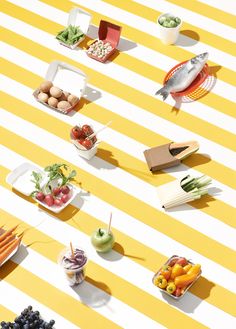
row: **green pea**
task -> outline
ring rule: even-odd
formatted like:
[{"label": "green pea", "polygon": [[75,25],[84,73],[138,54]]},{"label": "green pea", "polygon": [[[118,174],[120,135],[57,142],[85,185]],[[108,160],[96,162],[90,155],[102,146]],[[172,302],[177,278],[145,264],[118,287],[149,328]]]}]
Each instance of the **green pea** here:
[{"label": "green pea", "polygon": [[163,24],[164,27],[169,27],[169,22],[165,21]]},{"label": "green pea", "polygon": [[179,17],[176,17],[175,20],[176,23],[179,24],[180,24],[181,20]]},{"label": "green pea", "polygon": [[169,23],[169,27],[171,27],[172,28],[177,26],[177,23],[173,20],[172,19]]},{"label": "green pea", "polygon": [[161,25],[165,22],[166,18],[167,17],[161,17],[160,19],[159,17],[159,22]]}]

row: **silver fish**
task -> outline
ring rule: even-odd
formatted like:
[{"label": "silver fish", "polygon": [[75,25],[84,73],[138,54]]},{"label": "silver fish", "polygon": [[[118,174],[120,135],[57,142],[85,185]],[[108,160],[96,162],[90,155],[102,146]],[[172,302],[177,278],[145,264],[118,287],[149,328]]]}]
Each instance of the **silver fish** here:
[{"label": "silver fish", "polygon": [[164,101],[167,98],[170,92],[177,92],[185,90],[194,80],[197,76],[204,66],[208,58],[209,54],[205,52],[193,58],[188,61],[178,70],[173,75],[165,84],[161,89],[156,92],[156,95],[162,95]]}]

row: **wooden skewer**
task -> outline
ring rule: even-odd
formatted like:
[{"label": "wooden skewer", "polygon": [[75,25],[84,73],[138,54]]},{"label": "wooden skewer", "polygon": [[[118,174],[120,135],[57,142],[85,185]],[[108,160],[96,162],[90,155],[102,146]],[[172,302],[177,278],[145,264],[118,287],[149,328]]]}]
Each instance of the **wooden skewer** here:
[{"label": "wooden skewer", "polygon": [[87,137],[85,138],[87,139],[91,139],[103,130],[109,126],[112,122],[113,121],[109,121],[108,123],[98,130],[93,133]]},{"label": "wooden skewer", "polygon": [[111,230],[112,214],[112,213],[111,211],[110,218],[108,228],[108,234],[110,234]]},{"label": "wooden skewer", "polygon": [[75,257],[74,250],[72,244],[72,242],[70,242],[70,247],[73,260]]}]

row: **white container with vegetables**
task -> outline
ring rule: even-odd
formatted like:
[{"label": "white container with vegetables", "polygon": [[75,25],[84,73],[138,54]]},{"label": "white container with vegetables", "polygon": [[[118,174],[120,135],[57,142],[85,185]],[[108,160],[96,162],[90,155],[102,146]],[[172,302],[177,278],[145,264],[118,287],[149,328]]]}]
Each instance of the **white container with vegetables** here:
[{"label": "white container with vegetables", "polygon": [[182,24],[182,22],[180,18],[170,13],[167,13],[160,15],[157,20],[157,22],[159,29],[160,38],[163,43],[167,45],[174,44],[177,40],[179,35],[179,31]]},{"label": "white container with vegetables", "polygon": [[87,76],[79,69],[75,67],[60,61],[52,61],[49,66],[45,77],[45,81],[42,82],[38,89],[34,91],[33,95],[37,101],[54,110],[56,110],[65,114],[69,113],[79,102],[84,93],[86,87],[87,81]]},{"label": "white container with vegetables", "polygon": [[67,26],[64,30],[59,32],[56,37],[56,38],[60,43],[61,44],[69,48],[74,49],[84,40],[86,35],[88,31],[92,16],[87,12],[79,8],[73,8],[69,13],[67,24]]},{"label": "white container with vegetables", "polygon": [[157,193],[161,203],[162,208],[166,209],[190,202],[200,198],[204,195],[208,193],[207,187],[211,182],[211,178],[204,175],[200,177],[196,178],[186,175],[183,179],[174,181],[163,185],[157,188]]},{"label": "white container with vegetables", "polygon": [[42,169],[29,163],[23,163],[12,171],[6,178],[7,183],[26,196],[30,196],[41,205],[46,208],[55,213],[58,213],[64,209],[68,205],[69,205],[76,196],[78,192],[74,185],[69,183],[74,180],[76,174],[76,170],[69,171],[68,165],[61,163],[56,163],[48,166]]}]

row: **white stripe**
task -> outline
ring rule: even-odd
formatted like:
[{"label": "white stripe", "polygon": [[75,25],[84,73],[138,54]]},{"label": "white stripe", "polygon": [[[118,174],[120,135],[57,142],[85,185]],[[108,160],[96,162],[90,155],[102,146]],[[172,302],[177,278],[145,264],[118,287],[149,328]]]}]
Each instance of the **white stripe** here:
[{"label": "white stripe", "polygon": [[[34,311],[38,310],[40,312],[41,316],[44,320],[48,322],[52,319],[56,320],[55,327],[57,329],[66,329],[64,328],[73,329],[79,329],[79,327],[70,322],[60,315],[31,297],[20,290],[16,288],[12,285],[1,279],[0,284],[0,289],[1,301],[4,306],[5,307],[18,315],[22,312],[24,308],[28,307],[30,305],[32,306]],[[11,319],[2,319],[1,317],[0,321],[8,322]],[[46,300],[46,293],[45,298]]]},{"label": "white stripe", "polygon": [[[113,212],[112,226],[126,235],[141,242],[148,247],[168,257],[175,254],[182,255],[188,259],[192,259],[196,263],[201,264],[206,278],[231,291],[236,292],[236,283],[234,279],[235,275],[236,274],[229,270],[209,259],[203,256],[192,249],[188,248],[158,231],[128,215],[128,214],[98,198],[90,193],[89,196],[86,191],[80,191],[80,198],[73,200],[72,205],[80,209],[103,222],[107,225],[107,220],[111,211]],[[2,208],[18,217],[25,214],[24,212],[27,207],[31,207],[31,209],[34,213],[34,221],[40,215],[31,204],[25,201],[16,195],[10,192],[6,189],[2,187],[2,191],[7,194],[5,198],[9,198],[9,203],[14,204],[14,213],[10,206],[5,209],[6,204],[2,201]],[[12,170],[23,162],[31,161],[4,147],[0,146],[2,157],[0,157],[0,164],[11,170]],[[31,223],[30,218],[28,222],[31,225],[37,225],[36,222]],[[53,225],[59,225],[57,220]],[[157,264],[157,268],[160,267],[161,264]]]},{"label": "white stripe", "polygon": [[[164,327],[121,301],[86,281],[85,281],[80,285],[71,289],[64,277],[62,270],[59,266],[39,253],[27,247],[27,254],[25,257],[25,250],[23,246],[12,259],[15,263],[21,265],[23,268],[32,273],[64,293],[70,296],[76,300],[84,304],[106,318],[122,327],[132,329],[136,320],[144,328],[156,329],[158,328],[163,329]],[[71,242],[76,246],[77,239]],[[96,273],[92,279],[96,280]],[[69,329],[71,327],[65,327]]]},{"label": "white stripe", "polygon": [[181,17],[182,19],[190,24],[210,32],[230,41],[236,41],[235,33],[234,29],[226,24],[221,23],[217,21],[207,17],[202,12],[202,15],[188,9],[181,7],[181,3],[179,6],[171,3],[171,2],[164,0],[157,0],[159,1],[151,0],[134,0],[134,1],[143,5],[147,7],[155,9],[161,12],[173,12],[177,16]]},{"label": "white stripe", "polygon": [[[68,245],[70,240],[75,241],[80,241],[80,245],[84,248],[88,255],[89,259],[95,262],[104,268],[148,293],[153,296],[169,305],[169,299],[165,300],[162,296],[161,292],[153,285],[151,280],[153,275],[151,271],[144,268],[129,259],[125,257],[120,258],[120,257],[115,251],[111,251],[105,258],[99,256],[91,245],[90,238],[86,235],[64,223],[55,219],[53,220],[52,216],[42,212],[38,212],[36,207],[8,191],[1,192],[5,189],[0,188],[4,208],[11,208],[12,197],[18,200],[13,200],[17,210],[17,217],[22,219],[31,225],[37,226],[37,229],[66,245]],[[188,316],[212,328],[222,328],[223,324],[232,323],[233,317],[223,311],[188,292],[188,298],[183,298],[176,307],[174,302],[173,307],[184,313],[189,307],[189,305],[198,305],[191,314],[188,312]],[[18,201],[24,203],[25,207],[18,207],[19,205]],[[34,268],[31,261],[28,262],[31,270]],[[12,209],[9,212],[13,214],[16,210]],[[116,261],[110,261],[113,259],[119,259]],[[55,270],[51,272],[55,276]],[[217,323],[217,327],[212,325]],[[134,273],[138,273],[138,275],[134,275]],[[204,314],[208,314],[207,318]],[[10,199],[8,197],[12,195]]]},{"label": "white stripe", "polygon": [[[198,1],[221,10],[227,12],[227,13],[236,15],[236,11],[235,0],[226,0],[222,1],[208,0],[198,0]],[[227,22],[226,23],[227,25]]]},{"label": "white stripe", "polygon": [[[102,99],[97,99],[96,103],[116,113],[132,120],[156,132],[157,131],[161,134],[172,140],[176,140],[176,135],[183,140],[195,139],[199,141],[203,147],[202,151],[207,154],[211,154],[215,160],[231,168],[236,168],[236,161],[232,161],[236,157],[235,153],[225,147],[221,146],[185,129],[180,127],[173,123],[159,117],[153,114],[143,110],[136,106],[108,93],[101,91],[97,88],[96,89],[103,94]],[[23,25],[18,21],[6,15],[2,15],[2,21],[7,18],[6,24],[8,25],[8,28],[12,29],[16,21],[19,22],[21,31],[22,33],[24,28],[24,33],[28,35],[31,29],[29,27],[25,27],[26,24]],[[65,47],[61,47],[55,42],[55,48],[64,55],[67,56],[76,61],[78,57],[76,53],[69,52]],[[14,55],[18,52],[22,55],[22,52],[15,48],[14,49]],[[53,41],[49,37],[49,45],[54,49],[51,45]],[[33,34],[36,38],[36,35],[38,30],[36,28]],[[19,56],[16,61],[20,61]],[[46,36],[44,35],[44,40],[46,40]],[[43,38],[39,37],[40,41]],[[221,154],[225,156],[222,158]],[[145,114],[145,120],[143,119]]]},{"label": "white stripe", "polygon": [[[20,100],[54,117],[73,126],[79,123],[84,124],[88,123],[88,118],[79,112],[72,111],[73,115],[67,116],[62,116],[59,112],[52,111],[34,100],[32,96],[33,90],[17,82],[2,75],[1,80],[5,92],[14,97],[16,97]],[[137,142],[137,141],[115,131],[109,128],[101,134],[102,140],[140,160],[145,162],[143,151],[148,148],[148,146]],[[236,206],[236,191],[228,186],[223,184],[218,181],[213,179],[212,186],[217,186],[218,189],[222,191],[217,195],[214,188],[209,188],[209,194],[222,201],[234,207]],[[163,170],[174,177],[179,179],[183,178],[183,171],[185,175],[190,174],[196,177],[203,174],[182,164],[178,166],[178,171],[174,168]],[[96,121],[89,118],[89,121],[96,131],[103,126]],[[42,63],[35,63],[34,68],[37,67],[41,72],[45,69],[39,65]],[[15,90],[19,91],[16,95]]]},{"label": "white stripe", "polygon": [[[153,50],[144,46],[135,43],[122,37],[119,42],[118,49],[127,53],[132,56],[153,66],[165,71],[168,71],[179,62],[171,58]],[[67,23],[68,13],[66,13],[53,7],[38,1],[36,5],[34,0],[24,2],[17,0],[10,0],[10,2],[14,3],[21,7],[33,12],[46,18],[54,21],[62,25],[66,25]],[[217,79],[217,84],[215,84],[214,89],[210,92],[213,92],[223,97],[236,102],[236,95],[234,91],[235,87],[221,80]],[[89,29],[88,34],[91,38],[97,38],[98,28],[91,24]]]},{"label": "white stripe", "polygon": [[[71,143],[63,140],[52,134],[2,109],[0,119],[0,125],[4,127],[48,151],[64,159],[70,159],[70,162],[89,173],[97,177],[139,200],[157,211],[156,215],[158,216],[158,211],[165,213],[165,211],[159,203],[156,194],[156,188],[138,178],[111,164],[97,157],[90,160],[90,167],[86,161],[78,161],[78,155]],[[234,229],[215,218],[197,210],[190,205],[186,205],[179,206],[177,210],[166,213],[167,218],[171,217],[205,235],[234,250],[236,249],[235,242],[236,235]]]},{"label": "white stripe", "polygon": [[[114,63],[110,62],[109,65],[104,65],[96,61],[91,61],[83,50],[80,54],[79,60],[82,64],[90,67],[110,78],[113,78],[119,82],[124,83],[137,90],[149,96],[155,97],[155,92],[163,86],[134,72]],[[166,101],[170,106],[180,108],[181,110],[208,122],[220,128],[228,131],[234,134],[236,125],[236,119],[232,118],[232,117],[215,110],[212,108],[199,102],[181,103],[176,102],[171,96]],[[44,40],[44,44],[50,47],[55,46],[62,48],[54,37],[52,42],[52,37],[47,40],[48,34],[38,29],[33,29],[28,26],[27,31],[31,35],[30,39],[35,40]],[[25,28],[25,23],[18,22],[18,26],[12,25],[12,29],[16,31],[20,31],[23,24]],[[159,101],[161,101],[161,97],[159,97]]]}]

